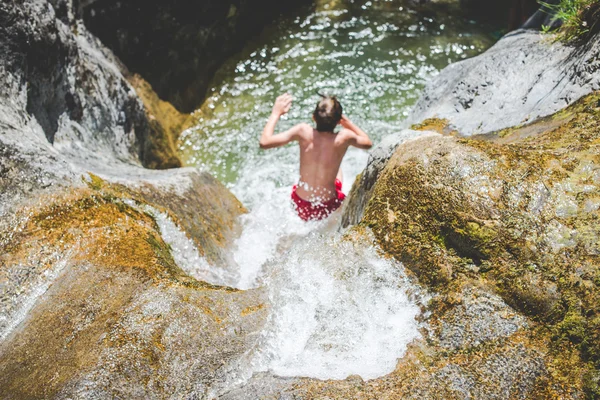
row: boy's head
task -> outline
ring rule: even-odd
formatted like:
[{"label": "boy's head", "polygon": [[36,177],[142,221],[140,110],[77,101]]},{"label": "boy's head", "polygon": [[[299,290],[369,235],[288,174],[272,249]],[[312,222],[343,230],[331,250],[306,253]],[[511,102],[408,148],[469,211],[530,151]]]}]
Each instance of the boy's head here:
[{"label": "boy's head", "polygon": [[317,105],[313,114],[313,118],[316,123],[318,131],[327,132],[332,132],[338,124],[342,117],[343,108],[335,96],[325,96],[321,95],[322,98]]}]

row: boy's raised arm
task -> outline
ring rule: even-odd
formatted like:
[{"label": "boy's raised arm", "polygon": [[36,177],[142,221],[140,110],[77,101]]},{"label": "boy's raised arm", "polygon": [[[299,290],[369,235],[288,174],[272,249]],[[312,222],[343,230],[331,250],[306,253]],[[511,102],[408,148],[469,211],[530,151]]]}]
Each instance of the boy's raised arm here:
[{"label": "boy's raised arm", "polygon": [[371,140],[367,134],[359,127],[351,121],[343,114],[339,124],[344,128],[349,130],[353,132],[357,136],[350,138],[350,144],[355,147],[363,149],[370,149],[373,145]]},{"label": "boy's raised arm", "polygon": [[298,125],[284,132],[274,135],[275,127],[281,116],[288,112],[292,103],[292,95],[285,93],[276,99],[272,112],[264,128],[259,141],[260,147],[264,149],[272,148],[282,146],[297,138],[297,135],[300,129]]}]

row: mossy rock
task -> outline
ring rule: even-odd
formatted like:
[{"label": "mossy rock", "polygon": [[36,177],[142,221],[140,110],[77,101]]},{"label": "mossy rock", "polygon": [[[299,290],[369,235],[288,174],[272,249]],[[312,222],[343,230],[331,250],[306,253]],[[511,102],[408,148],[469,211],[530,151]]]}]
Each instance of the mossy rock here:
[{"label": "mossy rock", "polygon": [[[10,324],[0,324],[0,398],[144,397],[185,396],[192,385],[210,385],[228,372],[228,366],[239,362],[249,347],[253,346],[267,314],[264,295],[259,291],[240,291],[199,281],[188,275],[174,262],[169,245],[164,242],[155,219],[143,210],[143,198],[134,191],[92,175],[89,181],[89,188],[73,189],[69,192],[40,199],[41,206],[21,209],[19,223],[1,244],[0,271],[6,295],[13,302],[2,310]],[[183,365],[187,373],[182,376],[177,372]]]},{"label": "mossy rock", "polygon": [[[452,282],[481,282],[542,329],[536,331],[539,337],[548,339],[548,364],[557,365],[558,350],[568,345],[577,359],[577,373],[591,378],[572,380],[588,394],[598,390],[594,373],[600,368],[600,339],[598,328],[600,293],[597,277],[600,270],[600,212],[594,201],[600,190],[600,92],[586,97],[558,114],[527,125],[484,136],[459,139],[451,136],[418,138],[399,146],[376,182],[361,225],[372,229],[382,249],[399,260],[418,277],[419,281],[437,292],[450,294],[455,288]],[[574,374],[565,369],[556,368],[557,374],[550,380],[559,380]]]},{"label": "mossy rock", "polygon": [[203,173],[191,167],[168,171],[156,171],[149,180],[139,179],[134,183],[114,181],[110,178],[104,179],[89,172],[84,179],[90,188],[110,196],[129,199],[141,204],[147,204],[168,215],[186,234],[196,245],[200,254],[212,264],[221,266],[231,261],[226,256],[225,248],[239,233],[237,218],[246,211],[240,201],[223,185],[208,173]]},{"label": "mossy rock", "polygon": [[178,155],[176,146],[178,138],[182,132],[193,124],[193,117],[189,114],[185,114],[180,112],[168,102],[160,99],[150,84],[137,74],[133,74],[128,79],[131,84],[144,105],[144,109],[147,117],[149,127],[148,136],[144,141],[140,154],[141,161],[145,167],[153,169],[164,169],[181,167],[182,163]]}]

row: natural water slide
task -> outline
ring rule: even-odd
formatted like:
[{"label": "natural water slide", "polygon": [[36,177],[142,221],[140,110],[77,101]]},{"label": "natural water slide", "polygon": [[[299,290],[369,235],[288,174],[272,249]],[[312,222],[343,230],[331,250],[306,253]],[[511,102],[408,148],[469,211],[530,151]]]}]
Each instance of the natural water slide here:
[{"label": "natural water slide", "polygon": [[[188,267],[197,278],[245,289],[262,286],[268,290],[272,310],[259,347],[252,359],[250,372],[267,371],[284,376],[305,376],[323,379],[342,379],[354,374],[369,379],[391,372],[411,340],[418,336],[418,291],[407,281],[401,264],[385,258],[369,243],[352,243],[339,229],[340,211],[326,221],[305,223],[296,216],[290,202],[291,186],[298,180],[298,148],[294,144],[269,152],[259,150],[258,138],[276,96],[287,91],[295,97],[292,109],[276,128],[282,131],[297,123],[309,121],[320,92],[339,96],[346,114],[371,135],[376,143],[399,130],[425,83],[448,64],[481,53],[494,42],[490,28],[454,15],[418,12],[404,1],[368,2],[333,2],[321,2],[316,8],[278,21],[221,68],[212,83],[207,100],[194,115],[198,122],[183,133],[179,144],[185,163],[210,172],[227,185],[250,211],[242,217],[242,232],[231,249],[233,263],[222,267],[206,265],[201,269]],[[351,148],[342,166],[345,193],[351,188],[355,178],[367,164],[368,152]]]}]

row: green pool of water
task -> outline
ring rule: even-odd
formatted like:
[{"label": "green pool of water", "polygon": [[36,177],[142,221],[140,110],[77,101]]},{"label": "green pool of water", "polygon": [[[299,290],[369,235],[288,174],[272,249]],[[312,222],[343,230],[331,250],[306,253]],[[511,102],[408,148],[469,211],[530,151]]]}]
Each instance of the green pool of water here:
[{"label": "green pool of water", "polygon": [[[299,17],[278,20],[239,55],[224,65],[215,77],[207,99],[198,112],[198,124],[181,135],[180,150],[186,163],[209,171],[226,184],[244,201],[252,197],[247,188],[240,188],[240,177],[251,175],[261,177],[254,185],[266,180],[279,185],[289,185],[297,178],[297,149],[293,146],[266,152],[259,149],[258,140],[275,98],[283,92],[291,93],[296,98],[292,109],[277,126],[280,131],[300,122],[310,122],[310,116],[318,98],[316,91],[337,95],[344,107],[345,113],[368,132],[376,143],[384,136],[398,130],[428,79],[450,63],[479,54],[493,44],[492,27],[482,26],[443,9],[433,12],[426,12],[410,6],[410,1],[355,1],[321,0],[313,8],[301,10]],[[350,165],[345,165],[349,175],[355,175],[364,167],[365,155],[348,156]]]}]

